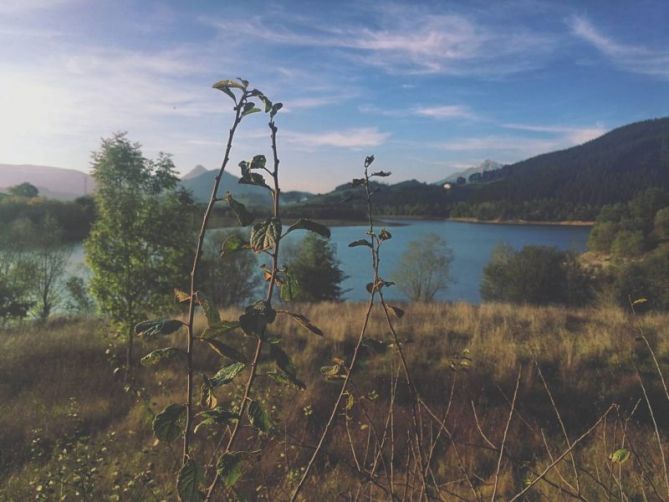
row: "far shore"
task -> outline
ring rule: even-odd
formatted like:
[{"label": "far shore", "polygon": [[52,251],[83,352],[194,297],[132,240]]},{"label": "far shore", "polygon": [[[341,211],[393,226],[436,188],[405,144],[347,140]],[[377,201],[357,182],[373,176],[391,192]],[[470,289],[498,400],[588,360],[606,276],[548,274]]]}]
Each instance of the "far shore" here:
[{"label": "far shore", "polygon": [[526,220],[519,219],[513,220],[482,220],[474,218],[458,217],[445,218],[446,221],[469,223],[495,224],[508,225],[541,225],[564,226],[575,226],[590,227],[594,225],[595,221],[567,220],[562,221]]}]

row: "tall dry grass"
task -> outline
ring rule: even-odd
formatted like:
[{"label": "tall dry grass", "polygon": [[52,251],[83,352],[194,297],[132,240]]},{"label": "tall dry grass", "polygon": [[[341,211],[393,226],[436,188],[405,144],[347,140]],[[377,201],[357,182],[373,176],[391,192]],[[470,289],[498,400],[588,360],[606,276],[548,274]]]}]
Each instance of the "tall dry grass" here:
[{"label": "tall dry grass", "polygon": [[[633,317],[615,308],[573,310],[510,305],[404,304],[405,316],[397,321],[397,329],[422,398],[440,418],[448,407],[447,434],[436,421],[426,417],[422,433],[435,450],[429,467],[435,484],[425,491],[404,467],[412,454],[406,434],[410,427],[409,392],[400,380],[397,386],[393,452],[385,442],[375,480],[365,479],[355,465],[373,461],[375,450],[374,431],[381,432],[388,417],[393,372],[399,368],[392,348],[370,342],[353,377],[351,410],[343,410],[315,472],[305,486],[304,499],[387,500],[381,487],[392,464],[393,481],[410,501],[420,494],[441,500],[491,498],[497,476],[497,499],[506,500],[530,483],[568,447],[560,423],[538,373],[540,367],[571,442],[595,423],[614,402],[617,406],[574,450],[529,491],[528,500],[573,500],[576,491],[582,500],[666,499],[660,455],[647,406],[643,403],[636,366],[646,385],[664,443],[668,425],[669,408],[650,356],[636,338],[642,332],[652,344],[663,372],[669,363],[669,315],[655,314]],[[171,402],[181,402],[176,362],[156,370],[139,369],[134,386],[125,389],[119,375],[114,373],[117,346],[100,321],[84,320],[5,332],[0,337],[0,500],[34,500],[55,479],[64,494],[94,466],[88,485],[77,485],[86,496],[118,496],[117,500],[160,500],[173,498],[173,473],[179,466],[179,446],[154,443],[150,429],[151,416]],[[242,430],[240,448],[259,452],[245,466],[239,490],[257,500],[286,500],[321,430],[339,386],[322,378],[319,370],[336,358],[349,358],[359,331],[364,305],[345,303],[329,303],[296,307],[325,332],[323,339],[310,334],[289,319],[280,316],[271,330],[282,337],[307,391],[267,385],[268,358],[264,358],[256,396],[270,412],[276,426],[273,434],[252,442],[253,435]],[[373,311],[369,336],[388,345],[391,339],[381,309]],[[518,393],[498,475],[499,452],[519,369]],[[196,447],[210,454],[221,432],[198,433]],[[195,370],[213,370],[224,363],[200,350]],[[242,395],[238,385],[220,389],[218,400],[234,405]],[[608,455],[623,446],[632,451],[630,460],[620,465],[611,462]],[[144,353],[160,346],[184,344],[182,334],[143,346]],[[238,349],[252,351],[253,339],[244,339]],[[235,318],[233,310],[221,312],[224,318]],[[57,470],[72,464],[64,475]]]}]

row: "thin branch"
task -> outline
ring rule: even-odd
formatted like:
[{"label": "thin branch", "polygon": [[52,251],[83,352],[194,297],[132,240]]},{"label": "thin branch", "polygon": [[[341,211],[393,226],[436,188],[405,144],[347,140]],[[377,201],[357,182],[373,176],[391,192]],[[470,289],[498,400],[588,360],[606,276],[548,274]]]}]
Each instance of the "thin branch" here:
[{"label": "thin branch", "polygon": [[507,436],[513,416],[522,370],[522,368],[519,368],[509,414],[506,423],[502,439],[499,450],[499,455],[494,480],[493,493],[492,491],[491,501],[494,502],[496,498],[497,489],[498,487],[499,475],[503,458],[505,445],[506,444]]}]

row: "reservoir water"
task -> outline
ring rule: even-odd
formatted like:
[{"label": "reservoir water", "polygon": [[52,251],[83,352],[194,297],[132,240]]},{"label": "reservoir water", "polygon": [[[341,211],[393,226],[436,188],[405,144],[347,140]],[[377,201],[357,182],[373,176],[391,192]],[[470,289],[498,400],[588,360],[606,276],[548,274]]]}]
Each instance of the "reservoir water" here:
[{"label": "reservoir water", "polygon": [[[435,233],[446,240],[454,255],[450,273],[452,281],[448,289],[437,296],[436,300],[463,301],[480,304],[479,288],[484,267],[488,262],[496,245],[503,243],[519,249],[526,245],[545,245],[581,252],[585,250],[590,227],[546,225],[525,225],[470,223],[449,221],[397,220],[382,223],[394,236],[382,247],[381,277],[389,278],[410,241],[417,240],[429,233]],[[331,240],[336,248],[341,267],[347,277],[343,283],[344,299],[354,301],[367,299],[368,295],[365,286],[371,279],[370,253],[367,247],[348,248],[348,243],[365,237],[366,227],[360,226],[333,227]],[[83,262],[83,248],[77,245],[73,253],[69,269],[70,273],[85,275],[87,271]],[[404,299],[403,295],[396,286],[384,290],[387,299]],[[303,230],[290,233],[287,240],[295,242],[303,237]]]}]

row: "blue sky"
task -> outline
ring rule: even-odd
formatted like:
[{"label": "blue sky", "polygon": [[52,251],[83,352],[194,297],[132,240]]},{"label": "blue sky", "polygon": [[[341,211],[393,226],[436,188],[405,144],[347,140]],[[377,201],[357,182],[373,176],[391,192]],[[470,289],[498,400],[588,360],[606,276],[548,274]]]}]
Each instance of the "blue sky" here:
[{"label": "blue sky", "polygon": [[[505,163],[584,142],[625,123],[669,114],[669,1],[517,1],[481,2],[287,1],[1,0],[0,15],[0,163],[42,164],[88,170],[91,152],[113,131],[127,130],[131,139],[141,142],[148,157],[163,151],[172,153],[179,170],[184,173],[198,163],[212,169],[219,165],[231,116],[230,101],[210,85],[219,79],[242,76],[285,107],[278,120],[284,184],[287,188],[325,191],[358,175],[364,155],[375,153],[380,167],[393,171],[393,181],[415,178],[429,182],[489,158]],[[233,166],[256,153],[268,153],[264,117],[259,113],[246,120],[232,154]]]}]

